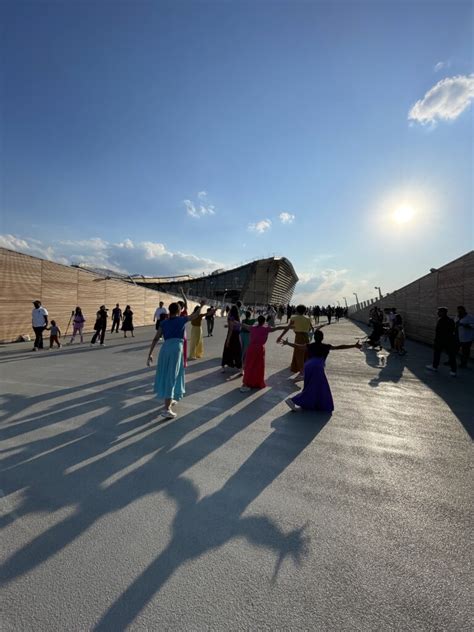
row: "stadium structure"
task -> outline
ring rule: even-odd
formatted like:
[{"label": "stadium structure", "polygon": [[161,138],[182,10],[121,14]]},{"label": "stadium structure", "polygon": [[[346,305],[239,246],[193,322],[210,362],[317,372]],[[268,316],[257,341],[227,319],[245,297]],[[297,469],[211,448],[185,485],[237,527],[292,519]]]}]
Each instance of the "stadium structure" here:
[{"label": "stadium structure", "polygon": [[272,257],[264,259],[259,259],[229,270],[217,270],[209,275],[193,278],[189,276],[171,277],[159,277],[155,278],[138,276],[133,277],[134,283],[156,290],[176,294],[181,287],[191,297],[201,297],[220,303],[240,301],[245,305],[285,305],[290,303],[298,277],[290,261],[284,257]]}]

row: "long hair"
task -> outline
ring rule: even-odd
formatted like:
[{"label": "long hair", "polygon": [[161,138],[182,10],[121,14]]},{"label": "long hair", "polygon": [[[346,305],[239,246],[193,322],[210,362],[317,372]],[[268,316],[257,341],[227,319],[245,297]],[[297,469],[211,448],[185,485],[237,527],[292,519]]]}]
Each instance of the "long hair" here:
[{"label": "long hair", "polygon": [[230,310],[229,314],[229,318],[231,317],[235,320],[239,321],[240,323],[240,316],[239,311],[236,305],[233,305]]}]

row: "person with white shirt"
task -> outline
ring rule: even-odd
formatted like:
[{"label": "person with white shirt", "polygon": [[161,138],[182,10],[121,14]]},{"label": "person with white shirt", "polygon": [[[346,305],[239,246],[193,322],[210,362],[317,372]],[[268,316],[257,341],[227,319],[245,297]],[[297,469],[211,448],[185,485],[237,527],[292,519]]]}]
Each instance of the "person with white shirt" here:
[{"label": "person with white shirt", "polygon": [[469,360],[471,347],[474,340],[474,315],[468,314],[464,306],[457,306],[457,316],[455,320],[457,336],[458,338],[461,357],[460,368],[466,368]]},{"label": "person with white shirt", "polygon": [[163,301],[159,301],[159,306],[155,311],[154,315],[153,320],[157,324],[155,326],[158,331],[158,329],[161,321],[167,318],[168,314],[168,310],[167,309],[164,305]]},{"label": "person with white shirt", "polygon": [[35,339],[34,346],[32,350],[36,351],[39,349],[43,349],[43,332],[48,325],[48,311],[41,305],[41,301],[35,300],[33,303],[34,307],[32,311],[32,326],[35,333]]},{"label": "person with white shirt", "polygon": [[153,319],[155,323],[155,327],[157,331],[158,330],[162,321],[168,318],[168,311],[166,307],[164,305],[163,301],[159,301],[159,306],[155,311]]}]

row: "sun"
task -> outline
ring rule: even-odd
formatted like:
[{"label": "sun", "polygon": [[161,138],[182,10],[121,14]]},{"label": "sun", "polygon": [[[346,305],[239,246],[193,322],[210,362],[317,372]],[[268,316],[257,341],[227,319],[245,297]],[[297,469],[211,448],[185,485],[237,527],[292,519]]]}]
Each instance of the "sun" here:
[{"label": "sun", "polygon": [[413,207],[407,204],[404,204],[397,207],[393,214],[393,219],[396,223],[401,224],[409,223],[413,220],[415,213]]}]

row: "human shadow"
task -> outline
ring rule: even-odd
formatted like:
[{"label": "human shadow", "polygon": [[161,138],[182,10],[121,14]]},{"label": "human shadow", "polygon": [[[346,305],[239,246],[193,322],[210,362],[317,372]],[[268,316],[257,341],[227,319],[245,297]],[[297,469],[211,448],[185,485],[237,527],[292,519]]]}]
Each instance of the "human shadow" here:
[{"label": "human shadow", "polygon": [[172,538],[167,546],[135,580],[102,617],[94,630],[125,630],[165,583],[182,565],[224,545],[232,539],[242,537],[255,546],[269,549],[275,553],[276,559],[273,581],[286,557],[292,558],[296,564],[300,564],[308,549],[308,540],[304,533],[304,526],[285,533],[268,516],[262,515],[242,517],[244,511],[286,468],[311,442],[329,420],[330,414],[321,415],[316,422],[296,425],[288,412],[284,417],[293,430],[282,434],[279,428],[281,418],[272,423],[274,430],[220,489],[209,495],[199,499],[198,489],[187,479],[181,476],[165,484],[164,491],[177,503],[177,511],[172,527]]},{"label": "human shadow", "polygon": [[[156,422],[156,411],[150,410],[149,400],[138,397],[139,401],[130,405],[130,394],[149,389],[148,377],[137,376],[127,385],[113,388],[112,397],[105,398],[108,413],[99,412],[83,425],[22,445],[22,454],[13,453],[4,463],[2,482],[5,496],[22,489],[22,499],[18,506],[4,517],[4,525],[32,513],[53,511],[65,507],[76,507],[72,514],[37,536],[12,554],[0,568],[1,580],[8,582],[34,569],[67,546],[99,519],[130,504],[137,499],[161,490],[173,490],[177,480],[184,472],[232,439],[275,405],[274,399],[268,396],[268,388],[259,395],[258,402],[254,399],[236,411],[233,406],[242,401],[242,395],[237,389],[213,399],[205,406],[189,412],[174,422],[165,425]],[[260,477],[270,483],[273,471],[277,476],[317,432],[317,423],[302,438],[295,433],[295,448],[276,470],[270,463],[270,472]],[[89,400],[78,396],[76,402],[67,399],[73,405],[74,417],[87,405],[86,412],[103,401],[104,391],[88,394]],[[55,414],[54,423],[61,422],[63,427],[71,417],[70,410],[53,401],[49,412]],[[190,432],[208,423],[207,428],[196,437],[183,443],[182,439]],[[217,424],[212,421],[217,416],[224,416]],[[245,491],[249,503],[253,492]],[[29,420],[35,422],[35,415],[29,412]],[[255,486],[253,478],[247,485]]]},{"label": "human shadow", "polygon": [[[474,372],[467,371],[463,373],[459,372],[458,377],[454,379],[450,378],[446,371],[444,375],[440,366],[440,372],[434,374],[428,371],[425,365],[431,361],[433,352],[429,346],[415,341],[407,341],[407,355],[401,357],[395,354],[389,354],[387,362],[388,368],[381,367],[381,376],[374,378],[369,383],[376,388],[382,381],[399,382],[404,373],[408,371],[446,403],[472,439],[474,439],[474,416],[472,412],[474,408]],[[353,325],[357,327],[363,332],[367,332],[369,328],[353,321]]]}]

